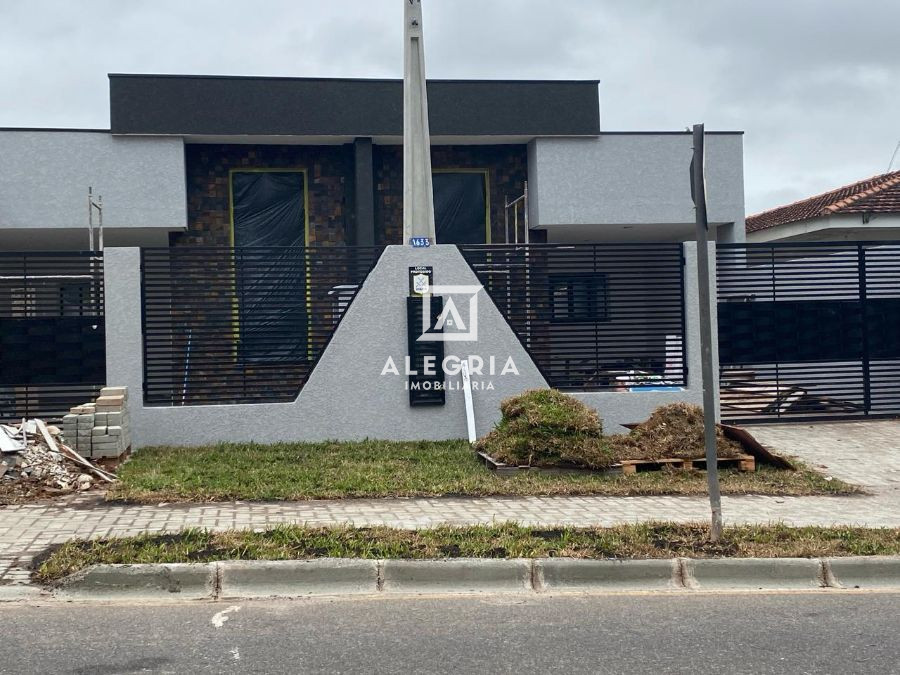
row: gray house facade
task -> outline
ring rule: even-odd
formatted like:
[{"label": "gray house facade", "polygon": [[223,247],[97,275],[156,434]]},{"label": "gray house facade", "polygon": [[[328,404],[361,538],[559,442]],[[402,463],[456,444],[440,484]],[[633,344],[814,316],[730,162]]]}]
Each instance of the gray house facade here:
[{"label": "gray house facade", "polygon": [[[700,402],[697,285],[690,186],[691,136],[685,132],[608,132],[601,130],[597,81],[432,81],[428,85],[437,243],[421,250],[402,240],[402,85],[401,81],[133,75],[111,75],[109,130],[0,129],[0,318],[0,417],[57,416],[105,384],[128,387],[135,446],[225,440],[319,440],[329,438],[457,438],[468,433],[459,363],[471,366],[476,431],[480,436],[498,420],[500,400],[529,388],[551,386],[570,392],[598,409],[611,432],[645,417],[656,406],[675,401]],[[744,223],[741,133],[708,133],[706,166],[711,227],[718,242],[742,242]],[[451,306],[461,313],[464,334],[421,342]],[[413,270],[434,285],[434,306],[413,290]]]},{"label": "gray house facade", "polygon": [[[25,250],[40,236],[43,247],[72,250],[87,247],[87,189],[102,197],[105,245],[234,245],[234,183],[255,172],[294,173],[296,180],[284,189],[305,204],[301,230],[284,232],[285,242],[301,240],[310,245],[399,245],[402,201],[402,85],[401,81],[177,76],[110,75],[110,130],[2,129],[0,137],[0,250]],[[601,131],[597,81],[436,81],[428,83],[433,162],[441,243],[676,241],[690,239],[694,208],[689,195],[690,134],[681,132],[623,133]],[[743,241],[744,225],[741,133],[712,133],[708,140],[709,211],[719,241]],[[527,183],[529,196],[514,207],[505,206],[524,195]]]}]

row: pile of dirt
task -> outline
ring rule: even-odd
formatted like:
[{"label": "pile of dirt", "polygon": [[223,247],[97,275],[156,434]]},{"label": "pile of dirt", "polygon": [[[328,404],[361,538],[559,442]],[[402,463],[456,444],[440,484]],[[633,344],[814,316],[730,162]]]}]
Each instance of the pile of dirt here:
[{"label": "pile of dirt", "polygon": [[[705,456],[704,426],[703,411],[701,407],[684,403],[675,403],[657,408],[648,420],[636,426],[629,434],[610,437],[606,439],[617,460],[653,460],[665,458],[700,459]],[[717,426],[717,456],[721,458],[730,458],[745,453],[739,443],[726,437],[721,428]]]},{"label": "pile of dirt", "polygon": [[496,460],[510,465],[543,467],[576,466],[598,469],[608,467],[615,462],[602,435],[602,425],[596,412],[576,399],[552,389],[529,390],[501,403],[502,418],[494,430],[475,444],[476,450],[487,454]]}]

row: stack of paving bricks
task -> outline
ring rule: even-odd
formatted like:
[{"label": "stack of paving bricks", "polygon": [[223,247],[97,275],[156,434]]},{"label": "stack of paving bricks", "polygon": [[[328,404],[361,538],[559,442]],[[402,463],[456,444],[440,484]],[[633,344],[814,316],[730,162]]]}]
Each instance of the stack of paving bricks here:
[{"label": "stack of paving bricks", "polygon": [[127,387],[104,387],[95,402],[73,407],[63,419],[63,436],[70,447],[83,456],[93,458],[118,457],[125,453],[131,446],[130,430],[127,407]]}]

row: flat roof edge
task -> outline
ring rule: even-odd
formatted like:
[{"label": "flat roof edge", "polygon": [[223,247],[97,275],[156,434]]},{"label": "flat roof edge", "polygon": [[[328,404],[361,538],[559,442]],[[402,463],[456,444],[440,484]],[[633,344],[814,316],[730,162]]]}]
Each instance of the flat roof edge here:
[{"label": "flat roof edge", "polygon": [[[157,74],[151,73],[107,73],[108,78],[157,78],[180,79],[208,79],[263,80],[307,81],[316,82],[362,82],[395,83],[402,82],[402,78],[365,78],[331,77],[270,76],[234,75]],[[534,83],[538,84],[557,83],[590,84],[600,84],[600,79],[522,79],[460,78],[427,78],[427,82],[456,83]]]},{"label": "flat roof edge", "polygon": [[48,132],[66,132],[89,133],[111,133],[111,129],[83,128],[42,127],[0,127],[0,131],[14,131],[33,132],[37,131]]},{"label": "flat roof edge", "polygon": [[[646,130],[636,131],[609,131],[601,130],[600,135],[689,135],[693,134],[691,130],[679,131],[664,130],[662,131],[650,131]],[[706,130],[706,135],[744,135],[746,131],[738,130]]]}]

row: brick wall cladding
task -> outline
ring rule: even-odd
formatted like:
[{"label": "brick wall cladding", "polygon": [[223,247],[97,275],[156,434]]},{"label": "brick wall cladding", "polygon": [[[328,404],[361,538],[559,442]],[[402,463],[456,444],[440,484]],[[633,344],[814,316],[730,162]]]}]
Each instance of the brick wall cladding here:
[{"label": "brick wall cladding", "polygon": [[[489,173],[491,230],[493,243],[504,242],[504,197],[514,198],[522,194],[527,176],[527,149],[525,145],[480,145],[476,146],[437,146],[432,148],[432,169],[472,168],[487,169]],[[403,163],[401,146],[382,146],[376,145],[373,150],[374,176],[376,194],[375,216],[376,244],[402,244]]]},{"label": "brick wall cladding", "polygon": [[309,240],[311,245],[346,245],[351,227],[353,159],[352,146],[242,145],[186,145],[186,160],[188,211],[188,230],[173,236],[172,245],[228,246],[230,242],[229,185],[229,170],[263,168],[307,169]]},{"label": "brick wall cladding", "polygon": [[[186,145],[186,159],[188,206],[188,231],[172,236],[172,245],[228,246],[230,242],[229,188],[229,170],[245,168],[307,169],[309,217],[309,239],[311,245],[352,245],[353,211],[353,146],[243,145]],[[472,168],[487,169],[489,173],[492,242],[504,241],[504,197],[514,198],[522,193],[527,176],[527,150],[525,145],[481,145],[477,146],[439,146],[432,148],[433,169]],[[403,200],[402,147],[378,145],[373,147],[376,245],[402,243],[402,204]]]}]

